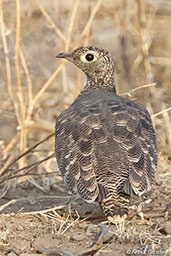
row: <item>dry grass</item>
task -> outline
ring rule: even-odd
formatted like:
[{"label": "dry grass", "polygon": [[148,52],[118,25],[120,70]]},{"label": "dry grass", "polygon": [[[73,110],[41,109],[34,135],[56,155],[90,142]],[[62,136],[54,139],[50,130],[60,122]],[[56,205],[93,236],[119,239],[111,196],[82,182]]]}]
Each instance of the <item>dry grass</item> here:
[{"label": "dry grass", "polygon": [[[82,73],[70,64],[67,64],[65,60],[59,63],[55,59],[55,54],[63,50],[68,51],[80,45],[95,45],[103,47],[109,50],[115,58],[117,90],[119,94],[142,103],[147,107],[151,115],[156,131],[159,151],[168,167],[162,165],[161,170],[168,170],[163,172],[159,171],[160,179],[170,179],[169,172],[171,157],[171,53],[171,36],[170,27],[171,3],[167,0],[157,2],[148,0],[115,1],[107,0],[82,1],[78,0],[69,1],[56,0],[52,1],[38,0],[33,1],[15,0],[0,0],[0,24],[1,28],[0,51],[0,73],[1,77],[0,86],[0,123],[1,127],[0,142],[1,159],[0,172],[1,197],[3,198],[11,185],[17,184],[31,177],[34,185],[44,190],[43,183],[45,174],[50,175],[54,174],[59,177],[59,173],[56,167],[53,150],[55,117],[65,108],[70,105],[82,88],[83,84]],[[68,228],[76,223],[66,218],[60,228],[60,233],[65,232],[64,226]],[[137,236],[136,230],[132,231],[127,230],[125,237],[129,235],[130,240]],[[143,238],[149,237],[148,233],[142,234]],[[17,202],[9,201],[8,205]],[[80,219],[78,215],[76,222]],[[55,178],[52,182],[56,182]]]}]

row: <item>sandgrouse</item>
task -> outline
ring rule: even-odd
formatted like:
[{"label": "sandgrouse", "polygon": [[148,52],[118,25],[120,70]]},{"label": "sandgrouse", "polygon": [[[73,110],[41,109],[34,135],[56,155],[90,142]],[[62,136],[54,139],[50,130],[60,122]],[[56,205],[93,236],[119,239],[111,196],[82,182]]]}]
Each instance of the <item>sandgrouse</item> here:
[{"label": "sandgrouse", "polygon": [[87,75],[87,81],[84,88],[72,104],[57,117],[55,135],[55,152],[58,165],[64,181],[72,192],[78,193],[82,198],[88,202],[100,202],[105,214],[109,220],[119,217],[126,217],[128,213],[129,201],[132,194],[140,195],[149,190],[157,169],[157,154],[155,134],[150,116],[147,110],[142,106],[125,98],[116,95],[114,76],[114,66],[111,56],[108,51],[101,48],[94,47],[86,47],[82,46],[69,53],[60,53],[55,57],[69,60],[82,70]]}]

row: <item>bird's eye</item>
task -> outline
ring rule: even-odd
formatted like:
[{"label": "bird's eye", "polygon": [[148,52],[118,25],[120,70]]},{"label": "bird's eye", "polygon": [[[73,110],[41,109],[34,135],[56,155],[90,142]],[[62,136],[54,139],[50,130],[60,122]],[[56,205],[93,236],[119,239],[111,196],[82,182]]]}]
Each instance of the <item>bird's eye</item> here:
[{"label": "bird's eye", "polygon": [[80,58],[82,62],[86,63],[90,63],[96,61],[97,60],[96,56],[92,53],[87,53],[83,55],[82,54]]},{"label": "bird's eye", "polygon": [[88,53],[85,57],[87,61],[93,61],[94,57],[94,55],[90,53]]}]

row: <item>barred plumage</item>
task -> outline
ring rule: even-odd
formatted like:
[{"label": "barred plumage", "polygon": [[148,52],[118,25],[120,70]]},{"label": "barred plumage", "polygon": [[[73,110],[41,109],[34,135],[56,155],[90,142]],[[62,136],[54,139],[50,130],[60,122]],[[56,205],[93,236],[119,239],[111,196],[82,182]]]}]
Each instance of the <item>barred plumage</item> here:
[{"label": "barred plumage", "polygon": [[113,217],[117,215],[122,216],[128,213],[129,201],[131,194],[142,195],[145,191],[149,190],[155,175],[157,166],[157,155],[155,134],[150,116],[147,110],[142,106],[125,98],[116,95],[114,80],[113,76],[114,70],[112,59],[110,55],[106,50],[95,47],[81,47],[70,53],[62,53],[57,55],[58,58],[66,58],[83,70],[87,76],[87,82],[85,87],[77,98],[68,109],[64,110],[58,117],[56,121],[55,148],[56,157],[60,172],[65,182],[69,187],[72,192],[76,192],[84,199],[89,202],[99,201],[102,205],[105,215]]}]

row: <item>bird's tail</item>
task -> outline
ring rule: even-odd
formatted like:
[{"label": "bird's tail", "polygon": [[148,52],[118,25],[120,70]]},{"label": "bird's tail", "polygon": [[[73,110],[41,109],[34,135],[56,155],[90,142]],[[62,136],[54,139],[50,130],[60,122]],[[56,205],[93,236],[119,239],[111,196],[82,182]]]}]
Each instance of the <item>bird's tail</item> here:
[{"label": "bird's tail", "polygon": [[108,217],[111,216],[111,217],[118,216],[122,217],[124,215],[128,215],[129,201],[130,201],[129,196],[125,194],[126,195],[118,195],[115,193],[111,195],[109,195],[104,199],[103,200],[101,204],[102,207],[106,216]]}]

